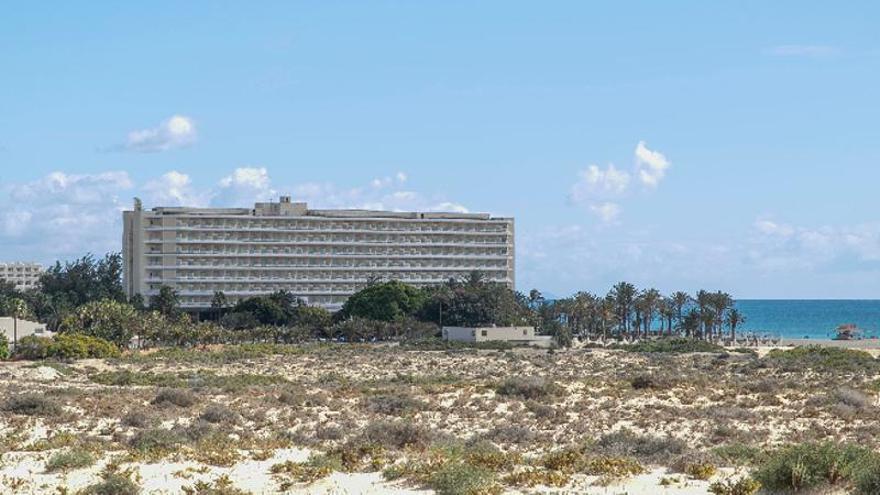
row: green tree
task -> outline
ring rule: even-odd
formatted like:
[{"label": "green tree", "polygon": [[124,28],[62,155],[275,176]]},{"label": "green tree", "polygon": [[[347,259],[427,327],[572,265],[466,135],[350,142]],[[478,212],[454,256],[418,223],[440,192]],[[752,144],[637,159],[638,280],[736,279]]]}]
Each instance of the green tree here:
[{"label": "green tree", "polygon": [[227,297],[223,291],[215,291],[212,298],[211,303],[211,309],[214,314],[214,319],[219,322],[224,312],[229,305],[229,302]]},{"label": "green tree", "polygon": [[158,312],[166,316],[176,316],[180,311],[180,302],[179,293],[172,287],[164,285],[160,287],[159,293],[150,297],[150,309]]},{"label": "green tree", "polygon": [[39,283],[40,291],[58,303],[64,303],[73,308],[78,307],[89,302],[107,299],[123,302],[126,300],[121,281],[122,271],[122,259],[120,253],[110,253],[97,260],[91,253],[79,259],[64,263],[58,262],[41,275]]},{"label": "green tree", "polygon": [[[275,294],[263,296],[256,296],[240,300],[234,307],[231,314],[226,316],[232,316],[232,314],[250,314],[260,325],[274,325],[276,326],[289,324],[293,315],[292,301],[286,293],[273,293]],[[243,316],[240,321],[245,321]]]},{"label": "green tree", "polygon": [[81,306],[73,313],[64,318],[60,328],[64,332],[81,333],[100,338],[112,342],[121,348],[127,348],[130,344],[132,338],[138,329],[139,316],[137,311],[129,304],[110,299],[106,299],[87,303]]},{"label": "green tree", "polygon": [[368,286],[349,297],[341,309],[339,317],[341,319],[356,317],[382,321],[396,321],[414,315],[420,311],[426,300],[425,292],[417,288],[399,281],[395,280]]}]

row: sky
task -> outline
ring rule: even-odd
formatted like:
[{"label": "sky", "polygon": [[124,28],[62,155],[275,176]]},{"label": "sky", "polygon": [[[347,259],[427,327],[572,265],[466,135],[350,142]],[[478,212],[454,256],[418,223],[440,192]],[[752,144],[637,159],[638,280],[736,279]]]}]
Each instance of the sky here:
[{"label": "sky", "polygon": [[20,2],[7,4],[0,19],[0,261],[32,260],[44,263],[121,250],[121,213],[139,196],[146,206],[245,206],[286,193],[313,206],[485,212],[516,218],[516,287],[560,297],[582,290],[603,294],[620,279],[662,291],[722,289],[739,298],[880,298],[880,220],[877,190],[880,185],[880,46],[876,27],[880,6],[877,2],[740,1],[736,2],[507,2],[417,2]]}]

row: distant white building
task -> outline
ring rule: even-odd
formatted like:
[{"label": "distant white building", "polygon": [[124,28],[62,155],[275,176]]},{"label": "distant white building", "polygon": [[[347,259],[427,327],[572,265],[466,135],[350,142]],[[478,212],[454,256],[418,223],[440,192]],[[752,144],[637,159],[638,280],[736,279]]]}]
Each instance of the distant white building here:
[{"label": "distant white building", "polygon": [[541,336],[535,335],[535,328],[530,326],[498,327],[454,327],[444,326],[442,330],[443,339],[451,341],[472,342],[505,341],[514,344],[522,344],[537,345],[541,346],[550,345],[552,338],[548,336]]},{"label": "distant white building", "polygon": [[39,263],[13,262],[7,263],[0,263],[0,279],[14,283],[17,290],[28,290],[36,287],[43,272],[44,268]]},{"label": "distant white building", "polygon": [[11,317],[0,317],[0,334],[4,335],[10,344],[15,342],[26,336],[34,335],[44,337],[48,337],[54,334],[47,330],[45,324],[22,319],[15,319]]}]

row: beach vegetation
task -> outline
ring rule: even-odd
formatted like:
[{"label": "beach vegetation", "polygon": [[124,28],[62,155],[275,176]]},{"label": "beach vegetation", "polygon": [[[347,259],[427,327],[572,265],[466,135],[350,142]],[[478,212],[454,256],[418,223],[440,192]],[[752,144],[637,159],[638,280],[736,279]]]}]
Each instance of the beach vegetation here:
[{"label": "beach vegetation", "polygon": [[805,368],[822,371],[831,371],[852,373],[857,372],[865,372],[877,369],[878,361],[866,351],[812,345],[797,347],[793,349],[772,349],[762,360],[769,366],[779,368],[787,372],[799,371]]},{"label": "beach vegetation", "polygon": [[88,467],[92,465],[96,462],[95,456],[88,450],[81,448],[73,448],[68,450],[57,452],[48,458],[46,465],[46,472],[66,471]]},{"label": "beach vegetation", "polygon": [[709,486],[709,492],[714,495],[755,495],[761,488],[761,484],[753,478],[746,476],[734,480],[730,479],[722,481],[716,481]]},{"label": "beach vegetation", "polygon": [[870,450],[859,446],[827,442],[797,444],[783,447],[769,454],[753,473],[753,477],[767,490],[784,491],[797,491],[837,485],[853,481],[861,475],[860,470],[876,465],[877,455]]},{"label": "beach vegetation", "polygon": [[558,385],[541,377],[511,377],[502,381],[496,388],[496,393],[503,396],[517,397],[521,399],[544,400],[561,395],[564,390]]},{"label": "beach vegetation", "polygon": [[30,416],[49,417],[54,417],[59,415],[64,411],[58,403],[42,394],[28,393],[24,393],[8,397],[0,403],[0,409],[6,412]]}]

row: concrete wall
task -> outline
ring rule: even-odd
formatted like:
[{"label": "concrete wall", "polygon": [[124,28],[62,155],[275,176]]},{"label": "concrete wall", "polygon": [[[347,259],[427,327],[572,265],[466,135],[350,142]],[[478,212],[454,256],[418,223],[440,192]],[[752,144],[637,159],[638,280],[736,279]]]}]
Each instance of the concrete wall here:
[{"label": "concrete wall", "polygon": [[46,336],[51,336],[53,332],[45,331],[45,324],[19,319],[17,322],[17,332],[14,331],[15,323],[13,318],[9,317],[0,317],[0,331],[7,339],[12,344],[15,334],[17,334],[17,340],[29,335]]},{"label": "concrete wall", "polygon": [[526,326],[519,326],[517,327],[478,327],[474,328],[466,327],[443,327],[443,337],[448,340],[471,342],[498,341],[521,342],[533,341],[538,340],[535,335],[534,327]]}]

